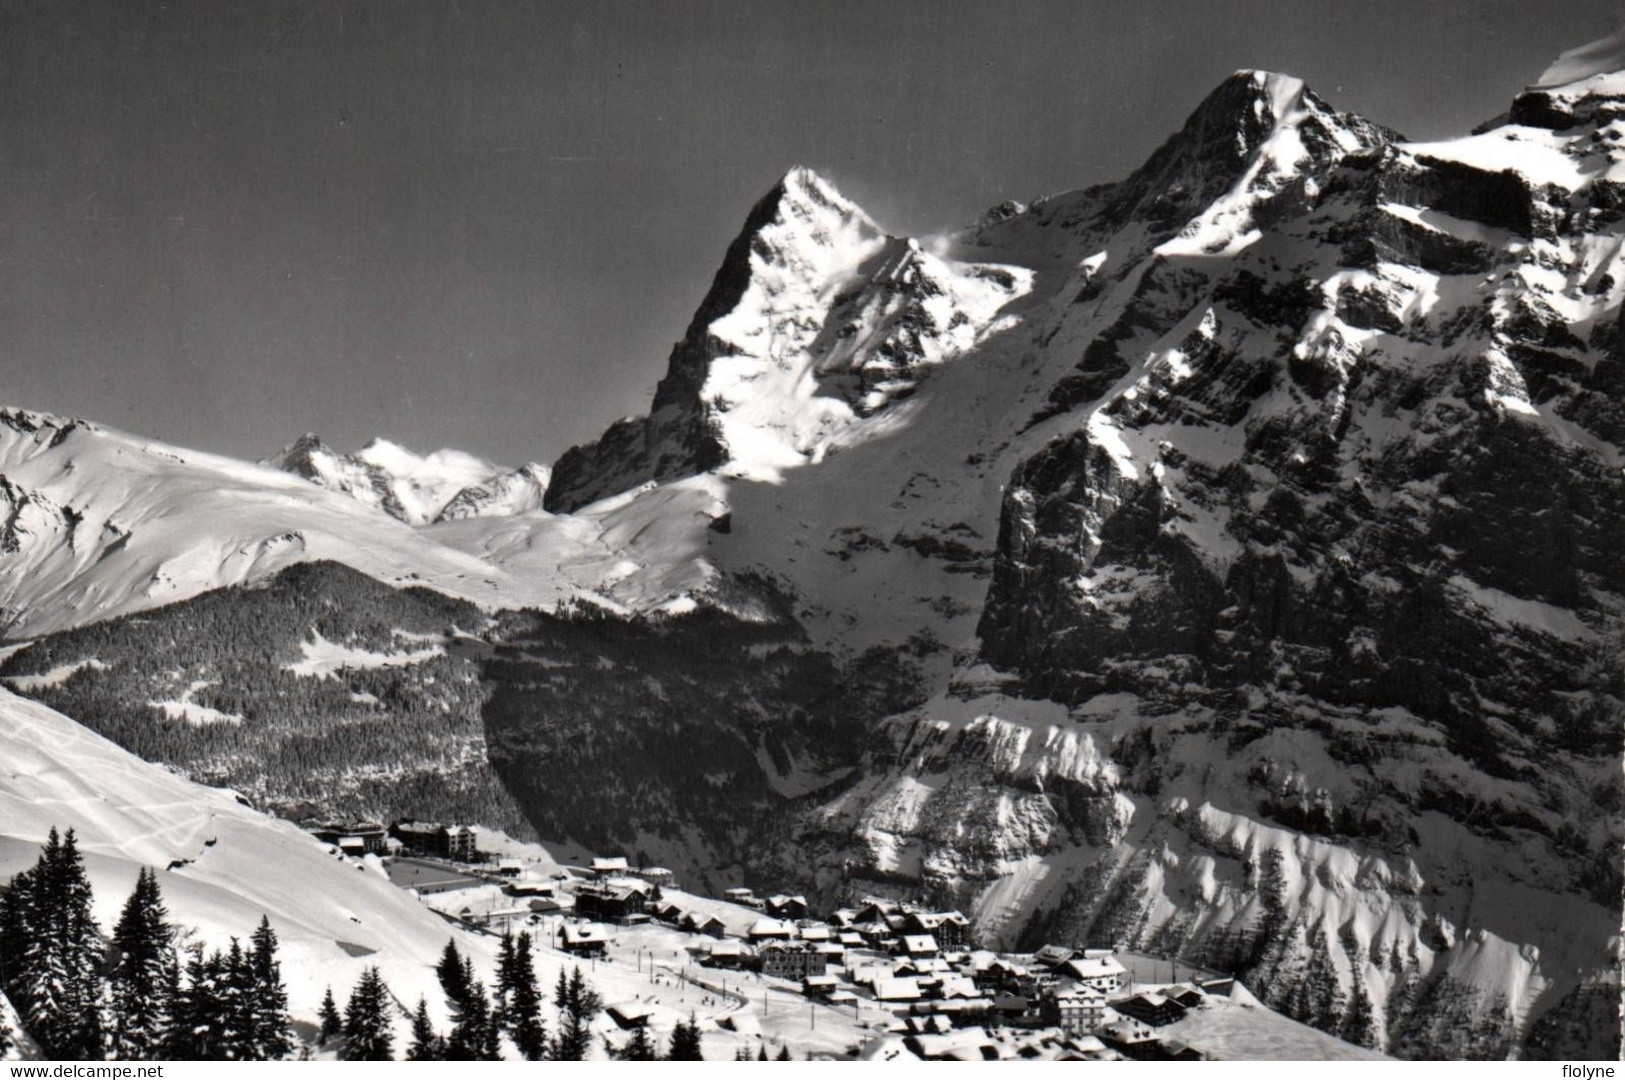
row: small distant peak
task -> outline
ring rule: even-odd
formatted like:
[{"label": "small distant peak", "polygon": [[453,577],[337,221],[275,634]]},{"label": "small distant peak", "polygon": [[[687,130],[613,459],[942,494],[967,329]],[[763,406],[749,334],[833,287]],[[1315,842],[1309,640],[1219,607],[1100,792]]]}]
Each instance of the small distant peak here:
[{"label": "small distant peak", "polygon": [[308,457],[316,452],[331,452],[320,436],[312,432],[306,432],[268,459],[270,461],[290,461]]}]

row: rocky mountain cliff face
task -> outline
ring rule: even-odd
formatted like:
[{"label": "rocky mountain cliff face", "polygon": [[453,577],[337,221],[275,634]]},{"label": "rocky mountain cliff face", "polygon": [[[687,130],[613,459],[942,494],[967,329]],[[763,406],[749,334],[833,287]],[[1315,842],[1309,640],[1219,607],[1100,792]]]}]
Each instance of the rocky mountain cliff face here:
[{"label": "rocky mountain cliff face", "polygon": [[1126,944],[1240,973],[1274,1006],[1348,1038],[1409,1056],[1617,1055],[1622,826],[1625,457],[1625,52],[1617,39],[1568,54],[1497,122],[1466,138],[1422,144],[1334,108],[1294,78],[1246,70],[1223,82],[1143,167],[1118,183],[997,208],[962,233],[920,241],[892,236],[813,172],[794,169],[751,211],[644,416],[561,458],[535,511],[540,476],[401,487],[390,480],[421,472],[381,446],[361,465],[312,443],[284,463],[326,487],[29,413],[0,413],[0,594],[10,626],[48,629],[264,576],[296,560],[331,557],[395,584],[420,583],[494,607],[574,601],[567,616],[499,615],[474,645],[489,762],[542,837],[642,850],[698,882],[728,875],[834,898],[880,889],[963,904],[990,940]]},{"label": "rocky mountain cliff face", "polygon": [[[1148,163],[1122,183],[999,209],[948,244],[901,246],[801,173],[759,205],[674,361],[652,419],[634,422],[641,458],[603,442],[573,454],[555,506],[578,505],[642,483],[709,471],[729,529],[702,541],[714,566],[772,573],[832,639],[911,638],[941,682],[933,702],[883,723],[855,778],[804,799],[797,842],[828,893],[880,886],[955,897],[1004,941],[1047,936],[1130,943],[1241,971],[1292,1014],[1403,1054],[1608,1051],[1619,947],[1622,681],[1623,453],[1622,78],[1595,61],[1573,80],[1557,74],[1515,100],[1507,121],[1462,139],[1422,145],[1332,108],[1293,78],[1243,71],[1219,87]],[[926,379],[908,331],[953,326],[952,313],[919,318],[934,290],[883,271],[914,252],[1005,292],[1001,305],[968,315],[971,337]],[[749,353],[726,335],[766,266],[792,266],[802,320]],[[819,191],[817,237],[850,236],[848,258],[765,260],[791,188]],[[841,408],[827,443],[806,439],[771,372],[791,371]],[[801,447],[800,463],[761,449]]]}]

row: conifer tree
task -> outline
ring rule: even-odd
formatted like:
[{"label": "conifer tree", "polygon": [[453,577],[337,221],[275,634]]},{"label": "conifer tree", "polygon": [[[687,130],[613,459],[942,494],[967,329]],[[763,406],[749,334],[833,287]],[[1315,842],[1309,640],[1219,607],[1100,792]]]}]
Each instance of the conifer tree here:
[{"label": "conifer tree", "polygon": [[771,1060],[766,1049],[765,1041],[759,1045],[758,1054],[756,1060],[765,1062]]},{"label": "conifer tree", "polygon": [[329,1040],[342,1032],[343,1022],[336,1005],[330,984],[326,990],[319,1014],[320,1026],[318,1040],[319,1044],[325,1046]]},{"label": "conifer tree", "polygon": [[216,980],[220,964],[218,954],[211,958],[206,956],[201,944],[196,944],[187,950],[184,972],[172,997],[172,1019],[165,1045],[166,1057],[176,1060],[222,1060],[223,1056],[218,1036],[220,1024],[218,1014],[219,995]]},{"label": "conifer tree", "polygon": [[440,1039],[434,1031],[427,1009],[426,1000],[421,997],[413,1019],[411,1041],[407,1053],[407,1061],[430,1061],[444,1059],[444,1048]]},{"label": "conifer tree", "polygon": [[672,1061],[696,1061],[703,1060],[700,1030],[692,1012],[687,1022],[679,1022],[673,1030],[668,1058]]},{"label": "conifer tree", "polygon": [[1367,1047],[1374,1047],[1376,1042],[1375,1019],[1371,1000],[1361,973],[1356,967],[1349,1009],[1343,1017],[1339,1034],[1346,1040]]},{"label": "conifer tree", "polygon": [[171,1017],[171,994],[175,961],[172,932],[155,874],[150,868],[141,868],[133,891],[127,900],[113,934],[115,958],[110,980],[113,1056],[122,1059],[149,1059],[160,1056]]},{"label": "conifer tree", "polygon": [[505,1026],[516,1046],[527,1060],[539,1060],[546,1055],[548,1044],[546,1027],[541,1014],[541,996],[534,967],[531,936],[523,930],[514,941],[511,963],[510,986],[503,1015]]},{"label": "conifer tree", "polygon": [[215,954],[210,963],[211,975],[215,989],[215,1014],[220,1058],[224,1060],[254,1060],[253,1029],[252,973],[239,939],[232,937],[227,952]]},{"label": "conifer tree", "polygon": [[559,1060],[584,1060],[591,1045],[591,1022],[602,1010],[602,1000],[582,976],[579,966],[575,966],[567,982],[561,970],[558,1004],[560,1011],[560,1028],[554,1043],[554,1057]]},{"label": "conifer tree", "polygon": [[788,1061],[792,1060],[787,1044],[781,1046],[781,1049],[775,1060],[780,1061]]},{"label": "conifer tree", "polygon": [[516,979],[516,952],[515,939],[510,930],[504,930],[499,943],[499,947],[496,977],[492,989],[492,1016],[499,1027],[507,1028],[506,1012],[512,995]]},{"label": "conifer tree", "polygon": [[653,1061],[658,1059],[658,1051],[645,1024],[633,1028],[632,1033],[619,1049],[613,1055],[621,1060],[636,1061]]},{"label": "conifer tree", "polygon": [[7,932],[20,934],[20,940],[8,939],[8,946],[19,950],[8,962],[9,979],[6,987],[27,1031],[52,1058],[67,1060],[99,1060],[105,1053],[102,1009],[105,989],[101,973],[103,953],[91,908],[92,892],[72,829],[61,838],[53,827],[34,869],[14,883],[19,909],[7,918],[15,922]]},{"label": "conifer tree", "polygon": [[293,1052],[295,1044],[288,1008],[288,998],[277,957],[278,939],[266,916],[262,915],[262,920],[252,936],[249,962],[252,975],[252,998],[253,1038],[257,1060],[281,1060]]},{"label": "conifer tree", "polygon": [[454,1014],[460,1011],[468,992],[470,979],[470,969],[458,950],[454,940],[449,938],[436,968],[436,972],[449,1006]]},{"label": "conifer tree", "polygon": [[458,1061],[500,1060],[499,1035],[484,986],[476,979],[470,979],[459,1009],[455,1011],[453,1027],[447,1040],[447,1060]]},{"label": "conifer tree", "polygon": [[393,1034],[389,1014],[389,992],[376,966],[366,968],[352,993],[345,1011],[343,1032],[344,1042],[341,1057],[345,1060],[384,1061],[393,1059]]}]

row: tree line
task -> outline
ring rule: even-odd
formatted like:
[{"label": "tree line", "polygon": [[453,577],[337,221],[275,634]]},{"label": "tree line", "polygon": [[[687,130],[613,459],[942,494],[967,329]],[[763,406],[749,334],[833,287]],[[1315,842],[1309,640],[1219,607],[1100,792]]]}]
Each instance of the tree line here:
[{"label": "tree line", "polygon": [[[236,937],[225,951],[206,952],[201,945],[180,949],[154,871],[143,867],[109,940],[104,941],[92,911],[93,895],[73,829],[61,837],[53,827],[35,865],[14,876],[0,898],[0,986],[16,1010],[23,1028],[51,1059],[273,1060],[287,1057],[296,1048],[278,959],[276,934],[264,916],[246,946]],[[0,1051],[6,1050],[12,1034],[0,1030]]]}]

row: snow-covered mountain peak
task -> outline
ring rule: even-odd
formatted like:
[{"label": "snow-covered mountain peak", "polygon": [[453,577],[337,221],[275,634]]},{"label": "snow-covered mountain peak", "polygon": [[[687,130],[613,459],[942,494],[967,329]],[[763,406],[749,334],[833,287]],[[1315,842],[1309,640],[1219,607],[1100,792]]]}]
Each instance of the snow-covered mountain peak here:
[{"label": "snow-covered mountain peak", "polygon": [[470,453],[444,448],[422,455],[388,439],[375,437],[354,455],[334,451],[315,434],[307,434],[261,463],[297,475],[318,485],[336,491],[412,525],[426,525],[442,520],[511,514],[539,508],[548,480],[548,467],[533,463],[512,472]]},{"label": "snow-covered mountain peak", "polygon": [[711,289],[671,356],[648,417],[615,423],[596,443],[571,449],[555,466],[546,508],[565,512],[643,485],[725,468],[733,475],[773,480],[782,470],[820,460],[830,448],[868,437],[867,419],[913,391],[922,373],[964,351],[988,329],[1001,307],[1025,291],[1031,278],[1026,270],[959,263],[926,251],[916,241],[889,235],[871,217],[813,171],[796,166],[756,204],[724,258]]},{"label": "snow-covered mountain peak", "polygon": [[1562,131],[1588,123],[1603,125],[1625,118],[1625,28],[1611,35],[1562,53],[1531,86],[1514,100],[1510,117],[1517,124]]}]

